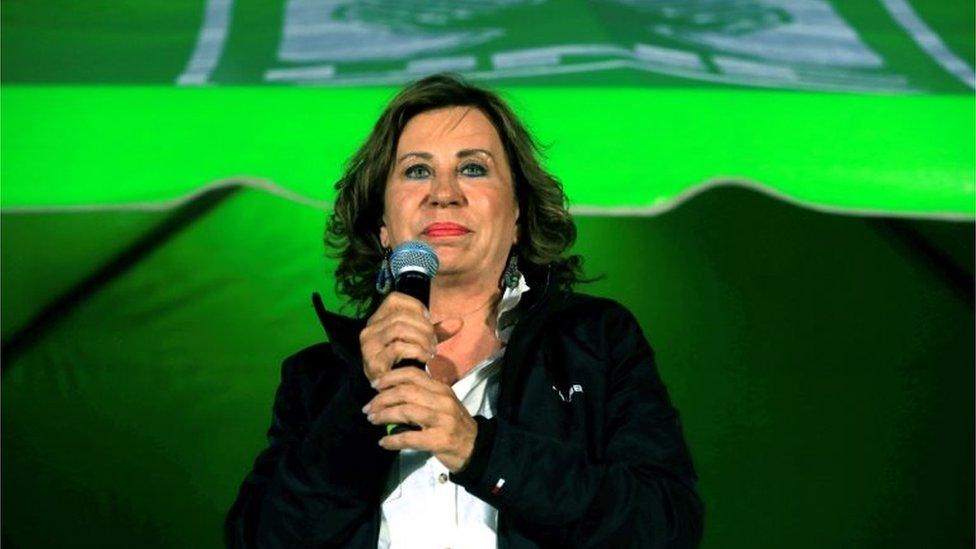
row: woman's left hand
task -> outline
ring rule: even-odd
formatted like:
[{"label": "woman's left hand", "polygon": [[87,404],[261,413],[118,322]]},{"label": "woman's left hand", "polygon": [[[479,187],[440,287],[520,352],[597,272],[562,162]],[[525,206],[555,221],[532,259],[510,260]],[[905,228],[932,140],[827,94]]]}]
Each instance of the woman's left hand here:
[{"label": "woman's left hand", "polygon": [[477,432],[477,423],[459,401],[451,388],[444,383],[433,379],[424,371],[415,367],[403,367],[389,371],[377,378],[374,388],[380,392],[362,409],[372,424],[410,423],[418,425],[422,430],[413,430],[383,437],[378,443],[387,450],[413,449],[429,451],[452,473],[460,471],[469,462]]}]

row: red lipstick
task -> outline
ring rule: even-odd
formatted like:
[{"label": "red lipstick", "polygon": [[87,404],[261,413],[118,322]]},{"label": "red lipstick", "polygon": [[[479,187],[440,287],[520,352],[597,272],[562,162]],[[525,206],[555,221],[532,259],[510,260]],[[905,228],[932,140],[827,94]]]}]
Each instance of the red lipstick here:
[{"label": "red lipstick", "polygon": [[468,228],[455,223],[445,222],[439,222],[428,225],[423,232],[426,236],[433,237],[437,237],[460,236],[472,232]]}]

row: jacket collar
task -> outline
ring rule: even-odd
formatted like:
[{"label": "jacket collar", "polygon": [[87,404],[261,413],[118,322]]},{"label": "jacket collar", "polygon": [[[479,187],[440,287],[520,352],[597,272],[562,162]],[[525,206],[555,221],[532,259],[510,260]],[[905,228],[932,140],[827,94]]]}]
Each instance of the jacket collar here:
[{"label": "jacket collar", "polygon": [[[501,417],[514,419],[517,404],[521,399],[521,392],[524,385],[521,381],[528,372],[530,364],[527,357],[536,344],[552,314],[553,309],[562,301],[563,293],[552,280],[551,265],[546,266],[524,273],[534,291],[528,291],[517,323],[514,328],[508,343],[503,362],[497,408]],[[533,295],[535,288],[540,288],[539,292]]]},{"label": "jacket collar", "polygon": [[366,324],[366,320],[347,317],[327,310],[318,292],[313,292],[312,297],[313,307],[335,353],[338,357],[348,364],[361,366],[361,354],[359,346],[359,335]]}]

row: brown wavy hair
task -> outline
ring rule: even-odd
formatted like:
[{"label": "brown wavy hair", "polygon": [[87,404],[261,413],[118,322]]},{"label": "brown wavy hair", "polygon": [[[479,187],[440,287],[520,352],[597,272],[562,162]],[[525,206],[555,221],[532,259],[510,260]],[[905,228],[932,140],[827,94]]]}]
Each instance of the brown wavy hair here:
[{"label": "brown wavy hair", "polygon": [[506,103],[496,93],[474,86],[455,75],[437,74],[412,83],[399,92],[383,112],[369,136],[347,163],[345,172],[335,185],[337,197],[325,231],[325,245],[335,251],[332,256],[340,260],[335,272],[337,292],[346,295],[359,314],[369,314],[377,308],[382,297],[375,289],[376,275],[385,253],[379,238],[385,190],[400,135],[411,118],[425,111],[454,106],[477,108],[489,118],[499,135],[511,168],[513,185],[520,212],[518,220],[519,243],[516,247],[520,269],[527,274],[549,267],[551,280],[566,291],[582,280],[582,258],[577,255],[563,256],[576,240],[576,226],[567,208],[567,199],[560,181],[544,169],[539,162],[540,147]]}]

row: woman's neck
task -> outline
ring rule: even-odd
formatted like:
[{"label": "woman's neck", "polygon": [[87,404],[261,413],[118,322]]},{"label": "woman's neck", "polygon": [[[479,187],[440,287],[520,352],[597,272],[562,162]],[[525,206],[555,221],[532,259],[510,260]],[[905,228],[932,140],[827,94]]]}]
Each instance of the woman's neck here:
[{"label": "woman's neck", "polygon": [[497,284],[484,279],[461,283],[448,277],[439,279],[435,278],[431,287],[429,309],[431,313],[431,320],[435,323],[448,318],[463,318],[466,325],[472,321],[490,319],[496,304],[501,296],[501,292]]},{"label": "woman's neck", "polygon": [[451,385],[466,374],[479,362],[497,350],[501,344],[495,335],[495,314],[502,294],[496,284],[466,285],[445,284],[443,279],[440,285],[432,284],[430,300],[431,321],[441,326],[438,330],[450,332],[449,336],[439,342],[437,356],[428,363],[428,369],[434,378]]}]

